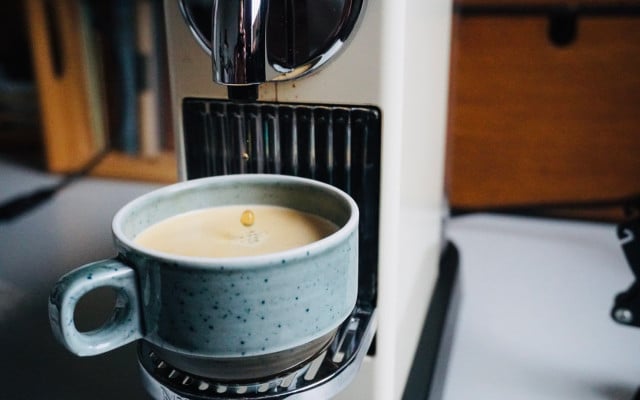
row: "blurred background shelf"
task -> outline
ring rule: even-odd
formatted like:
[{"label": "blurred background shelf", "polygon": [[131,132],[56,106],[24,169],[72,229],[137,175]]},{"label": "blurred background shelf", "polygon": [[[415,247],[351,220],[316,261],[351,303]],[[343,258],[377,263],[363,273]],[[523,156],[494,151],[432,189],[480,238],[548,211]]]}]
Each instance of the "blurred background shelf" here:
[{"label": "blurred background shelf", "polygon": [[91,173],[99,176],[160,182],[172,182],[177,181],[172,128],[168,107],[169,99],[163,24],[162,2],[154,0],[115,0],[108,2],[89,0],[25,0],[23,3],[31,52],[34,77],[38,93],[40,123],[43,141],[45,165],[50,172],[71,173],[80,170],[98,155],[106,151],[107,155]]}]

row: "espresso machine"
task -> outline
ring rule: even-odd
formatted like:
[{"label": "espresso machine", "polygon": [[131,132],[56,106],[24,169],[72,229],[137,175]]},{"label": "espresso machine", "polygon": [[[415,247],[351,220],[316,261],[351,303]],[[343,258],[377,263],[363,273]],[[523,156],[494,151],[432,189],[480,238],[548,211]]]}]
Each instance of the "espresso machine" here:
[{"label": "espresso machine", "polygon": [[180,176],[183,180],[236,173],[269,173],[301,176],[333,184],[353,196],[360,209],[358,302],[352,314],[338,330],[332,341],[302,365],[265,364],[264,380],[220,379],[190,374],[141,345],[139,352],[143,383],[154,399],[219,399],[226,398],[285,399],[377,399],[412,398],[410,386],[418,381],[433,398],[438,390],[454,301],[455,284],[452,272],[458,260],[455,248],[442,237],[446,211],[443,187],[451,13],[450,0],[164,0],[173,117]]}]

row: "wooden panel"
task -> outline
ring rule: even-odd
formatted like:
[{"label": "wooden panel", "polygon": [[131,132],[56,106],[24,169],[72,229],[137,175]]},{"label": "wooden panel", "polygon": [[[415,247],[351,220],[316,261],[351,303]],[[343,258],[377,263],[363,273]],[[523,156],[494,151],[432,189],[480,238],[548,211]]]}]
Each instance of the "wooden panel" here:
[{"label": "wooden panel", "polygon": [[[96,142],[91,115],[91,100],[88,90],[86,57],[84,39],[79,26],[81,18],[78,2],[74,0],[64,0],[48,3],[42,0],[28,0],[26,4],[34,68],[37,78],[40,106],[48,168],[55,172],[69,172],[82,168],[103,146]],[[48,19],[47,3],[51,7]]]},{"label": "wooden panel", "polygon": [[547,39],[547,19],[539,17],[513,17],[457,18],[453,31],[447,182],[451,205],[468,207],[556,201],[604,199],[640,191],[640,18],[622,17],[584,17],[579,20],[577,41],[566,47],[554,47]]},{"label": "wooden panel", "polygon": [[91,175],[131,180],[137,180],[150,181],[160,183],[174,183],[178,180],[177,173],[177,163],[175,154],[172,152],[165,152],[153,157],[143,157],[131,156],[124,153],[116,152],[110,152],[105,157],[100,164],[91,171]]}]

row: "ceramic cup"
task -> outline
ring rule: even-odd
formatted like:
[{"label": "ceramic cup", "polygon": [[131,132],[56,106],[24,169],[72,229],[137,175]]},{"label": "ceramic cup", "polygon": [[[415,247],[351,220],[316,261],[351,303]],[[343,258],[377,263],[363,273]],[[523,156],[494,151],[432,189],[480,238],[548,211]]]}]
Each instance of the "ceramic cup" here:
[{"label": "ceramic cup", "polygon": [[[334,187],[317,181],[290,176],[247,174],[206,178],[178,183],[146,194],[125,205],[113,218],[112,229],[117,257],[85,265],[63,276],[53,288],[49,301],[49,317],[55,337],[73,353],[83,356],[100,354],[139,339],[144,340],[171,361],[190,372],[202,375],[248,374],[242,378],[254,377],[265,363],[298,363],[327,343],[331,335],[353,310],[357,295],[357,239],[358,209],[352,198]],[[301,247],[266,255],[229,258],[207,258],[173,255],[144,249],[134,243],[135,236],[152,224],[181,213],[208,207],[240,204],[261,204],[288,207],[323,217],[335,223],[340,228],[328,237]],[[100,328],[89,332],[78,332],[74,320],[74,310],[81,297],[94,289],[105,286],[113,288],[118,295],[112,317]],[[235,369],[228,366],[242,360],[254,360]]]}]

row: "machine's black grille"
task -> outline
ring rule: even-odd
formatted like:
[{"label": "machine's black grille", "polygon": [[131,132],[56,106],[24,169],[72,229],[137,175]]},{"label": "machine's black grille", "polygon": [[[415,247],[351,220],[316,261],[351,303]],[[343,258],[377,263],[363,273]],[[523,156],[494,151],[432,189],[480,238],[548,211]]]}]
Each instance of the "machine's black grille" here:
[{"label": "machine's black grille", "polygon": [[350,194],[359,205],[361,215],[359,235],[360,285],[359,301],[375,306],[378,239],[379,182],[380,166],[380,111],[375,107],[310,105],[259,103],[233,103],[228,101],[195,99],[184,99],[183,104],[183,123],[187,179],[210,176],[240,173],[268,173],[292,175],[310,178],[331,184]]}]

